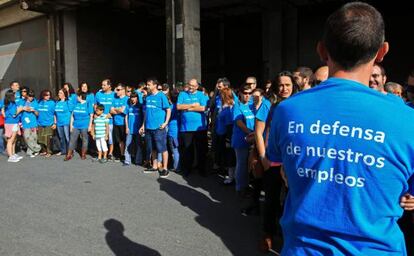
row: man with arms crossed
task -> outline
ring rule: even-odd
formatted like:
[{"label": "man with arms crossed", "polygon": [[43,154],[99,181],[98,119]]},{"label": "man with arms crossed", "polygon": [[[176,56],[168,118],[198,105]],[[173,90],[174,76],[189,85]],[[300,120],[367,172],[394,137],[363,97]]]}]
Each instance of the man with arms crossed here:
[{"label": "man with arms crossed", "polygon": [[401,217],[403,210],[399,204],[399,198],[409,191],[410,185],[408,181],[414,172],[414,144],[411,139],[414,123],[406,120],[414,120],[414,112],[400,101],[369,88],[369,82],[375,61],[380,63],[388,51],[388,45],[385,41],[384,24],[381,14],[373,7],[364,3],[354,2],[345,5],[329,17],[325,25],[323,37],[317,48],[320,57],[329,67],[329,79],[314,88],[295,95],[278,105],[273,116],[267,152],[267,156],[273,165],[283,164],[289,183],[289,192],[286,199],[284,215],[281,220],[284,238],[283,255],[406,255],[405,245],[403,235],[397,224],[397,220]]}]

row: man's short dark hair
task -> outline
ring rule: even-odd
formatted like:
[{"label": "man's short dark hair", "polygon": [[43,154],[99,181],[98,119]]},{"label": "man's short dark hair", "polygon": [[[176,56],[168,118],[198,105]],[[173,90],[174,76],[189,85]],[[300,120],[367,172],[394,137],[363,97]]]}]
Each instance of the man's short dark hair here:
[{"label": "man's short dark hair", "polygon": [[382,76],[386,76],[386,72],[384,67],[380,64],[378,63],[374,63],[374,66],[377,66],[380,70]]},{"label": "man's short dark hair", "polygon": [[311,68],[304,66],[300,66],[302,67],[297,67],[294,72],[298,72],[301,77],[303,78],[307,78],[311,79],[313,75],[313,72]]},{"label": "man's short dark hair", "polygon": [[322,40],[331,58],[345,70],[351,70],[361,64],[367,63],[374,58],[385,39],[385,28],[382,16],[375,8],[368,4],[360,2],[354,2],[346,4],[329,16],[325,24],[324,32]]}]

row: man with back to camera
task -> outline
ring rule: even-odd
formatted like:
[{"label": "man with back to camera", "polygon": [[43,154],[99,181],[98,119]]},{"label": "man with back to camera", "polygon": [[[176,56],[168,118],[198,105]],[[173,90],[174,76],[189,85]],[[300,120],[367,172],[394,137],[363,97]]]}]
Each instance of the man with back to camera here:
[{"label": "man with back to camera", "polygon": [[[267,156],[273,165],[283,164],[289,183],[289,192],[286,199],[284,213],[281,222],[284,238],[283,255],[406,255],[405,245],[403,235],[397,224],[397,220],[401,217],[403,210],[399,204],[399,199],[412,187],[408,181],[414,172],[414,145],[411,138],[414,123],[406,121],[414,119],[414,112],[401,102],[368,87],[371,74],[375,62],[381,62],[388,51],[388,44],[385,40],[384,23],[381,14],[373,7],[365,3],[353,2],[345,5],[331,15],[326,22],[322,39],[318,44],[317,50],[322,60],[328,64],[330,78],[316,87],[293,96],[278,105],[273,115]],[[304,104],[310,108],[303,109]]]}]

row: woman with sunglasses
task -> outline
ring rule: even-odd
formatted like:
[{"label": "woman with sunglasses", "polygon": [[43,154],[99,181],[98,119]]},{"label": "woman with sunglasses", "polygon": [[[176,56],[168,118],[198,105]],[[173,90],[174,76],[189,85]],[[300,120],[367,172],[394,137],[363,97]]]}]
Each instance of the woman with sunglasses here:
[{"label": "woman with sunglasses", "polygon": [[[27,150],[26,152],[27,156],[34,157],[40,153],[41,147],[38,143],[38,138],[37,134],[38,124],[37,119],[38,113],[37,108],[38,110],[38,104],[33,90],[29,90],[25,95],[25,100],[22,104],[23,110],[22,114],[21,119],[23,130],[23,136],[25,140],[27,146]],[[22,94],[23,97],[23,91]]]},{"label": "woman with sunglasses", "polygon": [[242,197],[246,195],[248,187],[248,180],[249,176],[248,169],[248,158],[250,145],[246,138],[254,131],[254,123],[255,117],[252,110],[252,104],[250,104],[250,100],[252,92],[251,86],[246,84],[240,88],[239,95],[239,104],[235,106],[234,111],[234,124],[232,140],[232,147],[234,148],[236,156],[236,190],[238,194]]},{"label": "woman with sunglasses", "polygon": [[55,110],[55,102],[51,98],[51,90],[43,90],[40,95],[40,98],[38,104],[38,142],[41,146],[43,152],[40,154],[50,158],[52,153],[51,146],[51,139],[56,128],[56,118],[54,114]]},{"label": "woman with sunglasses", "polygon": [[73,109],[72,103],[70,104],[67,91],[62,88],[58,92],[58,98],[55,107],[55,111],[58,135],[60,140],[60,152],[56,155],[66,155],[70,137],[70,131],[69,129],[71,113]]}]

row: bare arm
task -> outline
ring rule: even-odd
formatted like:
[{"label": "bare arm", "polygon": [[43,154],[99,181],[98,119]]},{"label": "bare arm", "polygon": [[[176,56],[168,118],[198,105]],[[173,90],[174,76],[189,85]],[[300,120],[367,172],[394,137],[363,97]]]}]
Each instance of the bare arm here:
[{"label": "bare arm", "polygon": [[125,115],[125,119],[123,120],[125,120],[126,134],[129,134],[130,133],[128,123],[128,115]]},{"label": "bare arm", "polygon": [[171,109],[169,108],[167,109],[166,110],[166,115],[165,122],[159,127],[162,129],[163,129],[167,126],[171,116]]},{"label": "bare arm", "polygon": [[187,109],[187,111],[202,112],[203,112],[207,109],[206,108],[205,106],[200,106],[200,105],[198,106],[194,106]]},{"label": "bare arm", "polygon": [[244,133],[248,134],[252,131],[250,131],[242,120],[238,120],[237,119],[236,124]]}]

